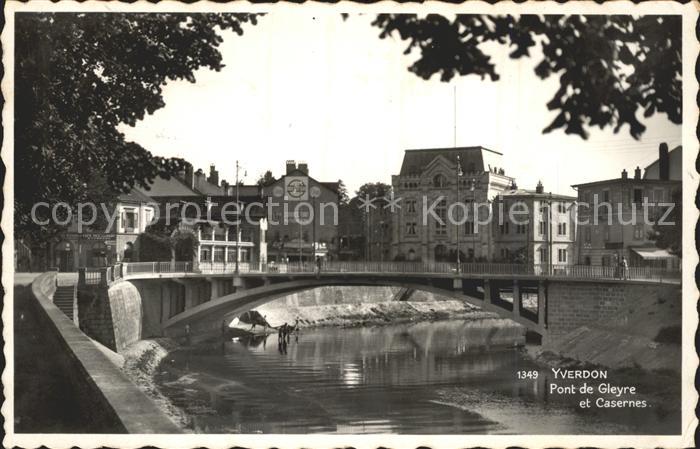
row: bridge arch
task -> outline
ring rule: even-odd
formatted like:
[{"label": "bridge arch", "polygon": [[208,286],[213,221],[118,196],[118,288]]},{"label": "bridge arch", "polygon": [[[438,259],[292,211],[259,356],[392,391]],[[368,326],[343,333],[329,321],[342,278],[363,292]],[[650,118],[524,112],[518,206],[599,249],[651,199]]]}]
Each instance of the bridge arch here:
[{"label": "bridge arch", "polygon": [[383,286],[409,288],[458,299],[486,311],[493,312],[500,317],[514,321],[530,330],[543,335],[545,330],[542,324],[524,317],[510,309],[489,301],[465,294],[460,290],[453,290],[452,285],[452,278],[446,279],[447,283],[437,285],[429,280],[424,283],[419,279],[408,280],[400,277],[390,277],[383,279],[354,279],[342,276],[324,276],[319,278],[285,279],[246,289],[202,303],[174,316],[161,324],[166,335],[175,337],[185,335],[185,326],[189,326],[191,333],[207,333],[220,332],[222,320],[226,316],[238,315],[264,304],[288,295],[319,287],[336,286]]}]

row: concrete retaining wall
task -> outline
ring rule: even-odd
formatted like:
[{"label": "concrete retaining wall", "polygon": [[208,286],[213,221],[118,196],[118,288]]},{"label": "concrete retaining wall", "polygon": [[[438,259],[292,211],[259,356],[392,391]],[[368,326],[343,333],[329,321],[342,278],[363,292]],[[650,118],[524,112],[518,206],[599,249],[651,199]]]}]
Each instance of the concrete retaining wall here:
[{"label": "concrete retaining wall", "polygon": [[132,283],[124,281],[116,284],[108,289],[104,286],[90,286],[78,289],[79,318],[80,328],[87,334],[111,350],[119,352],[144,337],[142,330],[148,320],[144,320],[144,311],[141,293]]},{"label": "concrete retaining wall", "polygon": [[71,320],[52,303],[51,296],[55,291],[55,273],[46,273],[39,276],[32,285],[33,303],[42,331],[48,333],[47,339],[53,346],[52,351],[61,362],[61,369],[67,372],[66,377],[72,380],[71,391],[65,393],[79,396],[79,402],[83,408],[80,415],[84,420],[83,432],[91,433],[180,433],[179,428],[142,392],[97,348],[93,341],[77,328]]}]

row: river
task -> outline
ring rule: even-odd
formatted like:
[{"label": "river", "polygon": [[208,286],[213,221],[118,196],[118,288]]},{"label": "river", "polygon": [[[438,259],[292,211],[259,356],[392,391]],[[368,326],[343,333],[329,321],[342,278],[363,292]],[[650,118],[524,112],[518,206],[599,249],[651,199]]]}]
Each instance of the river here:
[{"label": "river", "polygon": [[[472,321],[452,320],[349,329],[327,328],[304,330],[285,347],[279,347],[277,335],[240,339],[175,351],[161,364],[155,380],[163,394],[189,417],[193,431],[209,433],[393,433],[416,434],[673,434],[680,430],[679,414],[658,408],[611,410],[577,408],[578,400],[548,394],[547,387],[553,376],[551,370],[536,366],[514,343],[523,341],[522,329],[505,320],[485,319]],[[519,370],[538,370],[538,380],[516,379]]]}]

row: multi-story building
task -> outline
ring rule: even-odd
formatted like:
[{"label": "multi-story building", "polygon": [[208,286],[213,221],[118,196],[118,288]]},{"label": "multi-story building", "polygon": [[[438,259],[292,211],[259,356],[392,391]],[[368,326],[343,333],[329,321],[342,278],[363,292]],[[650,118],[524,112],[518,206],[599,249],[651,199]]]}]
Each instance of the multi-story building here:
[{"label": "multi-story building", "polygon": [[[491,260],[494,250],[489,225],[479,225],[487,222],[492,200],[499,194],[510,187],[513,181],[500,167],[502,154],[480,146],[470,147],[406,150],[400,172],[392,177],[392,185],[395,196],[400,199],[401,208],[392,213],[392,224],[391,257],[398,260],[410,260],[439,261],[456,260],[458,245],[461,261]],[[466,217],[459,215],[464,209],[474,211],[471,215],[467,213],[466,222],[459,224]],[[464,204],[464,208],[450,208],[457,203]],[[448,214],[451,209],[455,220],[448,220]]]},{"label": "multi-story building", "polygon": [[[200,170],[194,173],[189,165],[184,172],[169,179],[157,178],[151,184],[148,193],[158,204],[160,220],[168,220],[171,225],[183,232],[191,232],[196,238],[194,261],[202,263],[221,263],[231,265],[237,262],[254,266],[267,260],[266,228],[267,228],[265,212],[257,186],[242,186],[236,187],[215,184],[212,180],[218,182],[218,176],[206,179]],[[235,224],[239,216],[236,212],[235,202],[237,198],[241,206],[240,222]],[[258,203],[257,207],[250,207],[254,203]],[[212,172],[216,171],[212,165]]]},{"label": "multi-story building", "polygon": [[654,229],[654,223],[665,214],[669,207],[675,207],[674,199],[675,193],[681,191],[681,146],[669,153],[667,144],[661,144],[659,150],[659,159],[647,167],[644,178],[639,167],[634,170],[634,176],[629,178],[627,170],[623,170],[619,178],[579,184],[573,186],[578,192],[580,222],[577,239],[578,264],[613,266],[624,257],[631,266],[652,266],[673,269],[679,267],[679,259],[664,249],[655,247],[655,243],[650,237]]},{"label": "multi-story building", "polygon": [[545,192],[541,181],[534,190],[529,190],[513,188],[498,195],[493,206],[494,219],[492,228],[495,251],[493,260],[511,263],[523,263],[544,268],[550,266],[571,265],[575,263],[576,210],[575,197]]},{"label": "multi-story building", "polygon": [[[80,227],[75,219],[69,225],[61,240],[53,245],[51,253],[51,263],[61,271],[76,271],[78,267],[95,267],[106,266],[124,260],[132,260],[138,238],[154,217],[156,202],[137,187],[127,193],[118,195],[114,207],[109,208],[109,217],[101,216],[94,225]],[[115,218],[110,223],[110,217]]]},{"label": "multi-story building", "polygon": [[267,236],[268,248],[268,262],[304,261],[313,261],[317,257],[332,259],[337,257],[339,207],[338,182],[320,182],[310,176],[307,163],[290,160],[286,163],[285,175],[267,185],[261,187],[262,197],[266,203],[268,228]]}]

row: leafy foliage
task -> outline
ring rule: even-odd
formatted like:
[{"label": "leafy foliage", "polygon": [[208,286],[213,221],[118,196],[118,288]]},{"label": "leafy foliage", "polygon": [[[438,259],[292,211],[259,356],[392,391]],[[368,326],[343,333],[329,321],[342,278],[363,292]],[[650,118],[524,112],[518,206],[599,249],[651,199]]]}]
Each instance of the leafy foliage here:
[{"label": "leafy foliage", "polygon": [[166,225],[162,220],[147,227],[145,232],[140,234],[137,239],[136,247],[138,248],[140,261],[192,261],[194,257],[195,251],[198,241],[195,235],[191,231],[180,229],[178,223]]},{"label": "leafy foliage", "polygon": [[347,205],[350,200],[349,197],[348,193],[347,188],[342,179],[338,179],[338,194],[339,204],[342,205]]},{"label": "leafy foliage", "polygon": [[434,13],[423,17],[405,14],[380,14],[371,24],[382,29],[380,38],[397,35],[408,43],[405,54],[416,50],[421,54],[408,70],[427,80],[437,73],[442,81],[448,81],[457,75],[476,75],[496,81],[499,77],[495,65],[480,46],[488,42],[495,42],[513,48],[510,57],[515,59],[530,55],[531,48],[540,45],[543,57],[536,66],[535,73],[540,78],[559,77],[560,87],[547,104],[549,110],[558,112],[555,118],[542,132],[547,133],[557,129],[586,138],[590,127],[612,127],[615,133],[628,124],[630,134],[638,140],[646,128],[636,116],[640,109],[646,118],[656,113],[666,114],[670,122],[681,124],[682,89],[681,78],[681,16],[675,15],[633,17],[629,15],[599,16],[569,15],[517,16],[458,15],[452,20]]},{"label": "leafy foliage", "polygon": [[[168,81],[184,79],[194,83],[196,70],[203,67],[219,71],[224,66],[218,47],[222,41],[219,31],[226,28],[241,35],[243,23],[256,23],[256,15],[226,14],[17,13],[15,17],[15,96],[18,100],[15,104],[15,222],[18,233],[44,240],[62,229],[54,225],[40,226],[31,220],[31,207],[38,202],[76,204],[126,192],[135,185],[145,186],[157,176],[168,177],[184,167],[184,160],[156,157],[136,143],[126,141],[124,135],[116,129],[119,124],[132,125],[165,105],[161,89]],[[90,182],[97,177],[104,181],[104,188],[99,190]]]},{"label": "leafy foliage", "polygon": [[366,183],[361,186],[356,192],[356,198],[360,198],[364,199],[368,197],[371,199],[378,198],[376,199],[384,198],[389,196],[392,190],[392,186],[385,183],[379,182],[375,182],[373,183]]},{"label": "leafy foliage", "polygon": [[256,183],[259,186],[266,186],[271,184],[275,182],[277,178],[275,178],[270,170],[267,170],[264,174],[259,177]]}]

